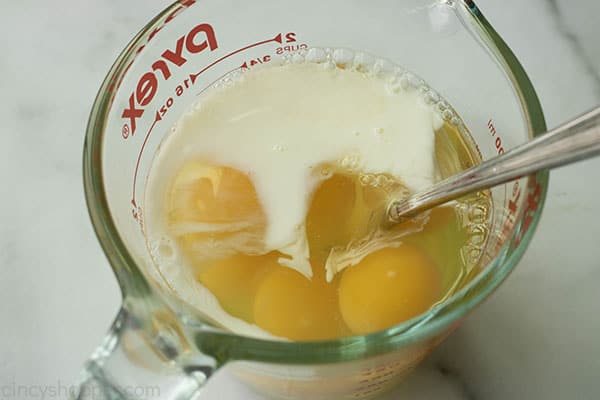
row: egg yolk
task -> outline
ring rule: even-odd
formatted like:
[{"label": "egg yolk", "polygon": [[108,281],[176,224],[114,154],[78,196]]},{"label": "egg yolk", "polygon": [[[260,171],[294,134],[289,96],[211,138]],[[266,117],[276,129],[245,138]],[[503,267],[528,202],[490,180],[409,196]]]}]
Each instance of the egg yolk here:
[{"label": "egg yolk", "polygon": [[403,244],[396,248],[387,248],[371,253],[355,266],[349,267],[343,271],[338,291],[340,311],[346,324],[354,334],[364,334],[388,328],[425,312],[437,301],[441,298],[441,275],[435,264],[419,249],[411,245]]},{"label": "egg yolk", "polygon": [[370,186],[363,186],[356,177],[348,174],[335,174],[325,181],[315,190],[306,219],[306,231],[310,249],[311,259],[320,262],[324,262],[333,247],[346,246],[352,241],[362,239],[374,228],[373,224],[378,224],[381,219],[374,215],[375,211],[383,212],[386,194],[382,189]]},{"label": "egg yolk", "polygon": [[258,288],[267,274],[271,271],[281,267],[277,262],[278,254],[270,254],[263,256],[252,256],[237,254],[194,269],[194,274],[197,280],[205,286],[210,292],[214,294],[225,311],[232,315],[250,322],[254,322],[253,302]]},{"label": "egg yolk", "polygon": [[183,253],[193,262],[204,262],[207,257],[220,258],[238,253],[253,254],[260,254],[264,252],[263,239],[266,226],[266,218],[258,198],[253,184],[247,175],[235,169],[223,166],[216,166],[196,161],[192,161],[185,164],[179,171],[173,182],[168,201],[167,220],[171,234],[176,237]]},{"label": "egg yolk", "polygon": [[320,281],[310,280],[294,270],[287,268],[282,268],[270,273],[264,280],[258,289],[254,303],[254,320],[257,325],[275,335],[293,340],[303,341],[331,339],[338,337],[343,333],[343,324],[337,304],[337,294],[334,285],[327,284],[324,280]]},{"label": "egg yolk", "polygon": [[348,218],[351,214],[355,204],[356,196],[354,182],[348,177],[341,175],[334,175],[319,186],[314,193],[306,219],[306,230],[309,243],[311,257],[324,260],[332,247],[343,245],[349,242],[353,234],[347,226]]}]

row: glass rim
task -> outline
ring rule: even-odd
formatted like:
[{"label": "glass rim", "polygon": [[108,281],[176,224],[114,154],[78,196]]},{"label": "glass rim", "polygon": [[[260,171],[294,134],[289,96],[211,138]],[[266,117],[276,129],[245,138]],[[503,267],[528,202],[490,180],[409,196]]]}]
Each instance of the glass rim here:
[{"label": "glass rim", "polygon": [[[496,256],[475,278],[442,304],[415,318],[385,330],[367,335],[346,337],[334,340],[307,342],[291,342],[260,339],[235,334],[207,326],[200,328],[194,339],[199,350],[211,354],[220,354],[217,358],[223,362],[233,360],[256,361],[298,364],[309,363],[330,363],[368,357],[396,349],[434,336],[457,322],[490,295],[508,276],[523,255],[535,231],[541,215],[547,192],[549,176],[548,171],[541,171],[528,177],[526,189],[538,184],[541,188],[539,204],[518,244],[511,249],[517,232],[524,228],[522,215],[518,219],[511,238],[504,243]],[[117,228],[109,208],[105,191],[102,164],[104,130],[114,94],[127,70],[127,66],[136,58],[135,52],[155,29],[162,24],[175,9],[182,7],[186,0],[178,0],[166,8],[142,28],[119,55],[103,82],[92,107],[86,131],[83,155],[83,178],[87,208],[98,240],[116,276],[124,299],[133,294],[152,296],[153,290],[135,262]],[[529,78],[513,52],[488,22],[472,0],[461,0],[455,4],[464,8],[480,38],[492,52],[509,78],[520,101],[530,136],[537,136],[547,130],[540,102]],[[236,344],[228,346],[227,341]]]}]

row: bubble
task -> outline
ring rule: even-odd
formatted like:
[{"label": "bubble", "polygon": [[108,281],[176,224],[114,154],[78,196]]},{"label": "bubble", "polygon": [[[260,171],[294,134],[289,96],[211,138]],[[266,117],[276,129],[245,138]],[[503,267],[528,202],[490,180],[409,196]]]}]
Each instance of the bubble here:
[{"label": "bubble", "polygon": [[482,248],[488,233],[488,229],[486,225],[480,225],[479,224],[470,226],[469,233],[470,234],[468,242],[475,247]]},{"label": "bubble", "polygon": [[354,59],[354,67],[356,71],[363,72],[365,73],[371,71],[375,62],[375,58],[373,56],[363,53],[358,53]]},{"label": "bubble", "polygon": [[372,176],[369,174],[361,174],[359,177],[359,181],[361,185],[366,186],[370,186],[371,184]]},{"label": "bubble", "polygon": [[347,168],[351,165],[351,161],[350,161],[349,157],[344,157],[340,162],[341,166],[345,168]]},{"label": "bubble", "polygon": [[407,89],[410,88],[416,89],[423,86],[426,86],[424,81],[415,75],[410,72],[405,71],[402,78],[406,79],[407,85]]},{"label": "bubble", "polygon": [[441,114],[443,119],[446,121],[450,121],[453,117],[454,115],[452,111],[448,109],[445,109]]},{"label": "bubble", "polygon": [[396,181],[383,174],[378,174],[362,173],[358,176],[359,182],[362,186],[368,186],[382,189],[387,190],[393,186]]},{"label": "bubble", "polygon": [[332,54],[332,58],[335,64],[339,68],[344,69],[351,65],[353,61],[354,57],[354,53],[350,50],[346,49],[335,49]]},{"label": "bubble", "polygon": [[400,87],[404,90],[408,90],[410,87],[411,89],[411,83],[408,77],[406,76],[402,76],[399,81],[400,85]]},{"label": "bubble", "polygon": [[155,260],[168,261],[174,260],[177,256],[177,252],[175,246],[169,238],[162,237],[158,240],[155,240],[152,246],[151,250],[151,254]]},{"label": "bubble", "polygon": [[371,72],[373,73],[373,75],[381,78],[389,75],[392,74],[392,73],[394,69],[394,65],[389,61],[383,59],[379,59],[374,62]]},{"label": "bubble", "polygon": [[360,169],[360,158],[356,155],[345,155],[339,162],[340,166],[345,170],[349,172],[353,172],[356,171]]},{"label": "bubble", "polygon": [[289,53],[285,53],[285,54],[281,56],[281,63],[282,65],[289,64],[291,61],[291,55]]},{"label": "bubble", "polygon": [[434,90],[430,89],[425,93],[425,99],[426,103],[431,105],[436,104],[437,104],[440,99],[440,96]]},{"label": "bubble", "polygon": [[306,60],[307,62],[316,63],[322,63],[326,61],[327,61],[327,54],[325,50],[320,48],[311,48],[308,52],[306,56]]},{"label": "bubble", "polygon": [[479,225],[480,224],[485,224],[488,218],[488,210],[485,204],[475,204],[467,207],[467,217],[470,223]]},{"label": "bubble", "polygon": [[465,245],[459,250],[459,254],[462,259],[463,264],[468,266],[472,266],[476,264],[479,260],[482,253],[482,251],[480,248],[471,246],[469,245]]},{"label": "bubble", "polygon": [[389,181],[387,177],[383,175],[378,175],[375,182],[376,186],[381,187],[383,187],[387,185]]},{"label": "bubble", "polygon": [[327,167],[323,167],[322,169],[321,167],[321,176],[324,178],[330,178],[333,174],[333,172],[331,168]]},{"label": "bubble", "polygon": [[402,82],[397,76],[394,76],[387,82],[386,87],[387,91],[391,94],[398,94],[407,88],[404,88]]},{"label": "bubble", "polygon": [[295,53],[292,57],[292,63],[299,64],[304,63],[305,61],[305,59],[303,55],[298,53]]},{"label": "bubble", "polygon": [[323,67],[323,69],[328,70],[333,70],[337,68],[337,67],[335,63],[331,61],[327,61],[327,62],[322,63]]}]

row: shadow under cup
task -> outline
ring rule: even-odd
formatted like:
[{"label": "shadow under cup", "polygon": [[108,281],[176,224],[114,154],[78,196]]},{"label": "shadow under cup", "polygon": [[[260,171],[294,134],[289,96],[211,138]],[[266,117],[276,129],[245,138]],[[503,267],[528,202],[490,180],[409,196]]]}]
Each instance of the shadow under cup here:
[{"label": "shadow under cup", "polygon": [[493,217],[485,232],[474,232],[474,237],[488,237],[481,256],[479,275],[447,301],[413,320],[379,333],[323,342],[278,342],[243,337],[212,328],[168,288],[151,260],[144,237],[144,190],[153,156],[175,122],[204,89],[235,69],[289,60],[313,47],[350,48],[366,52],[348,51],[356,64],[386,60],[407,69],[399,72],[420,83],[420,77],[433,89],[423,94],[441,111],[453,107],[471,133],[483,160],[497,155],[546,130],[542,111],[533,87],[517,59],[471,1],[307,1],[300,4],[285,1],[181,0],[168,7],[138,34],[116,60],[98,94],[89,121],[84,152],[84,183],[89,210],[96,233],[123,291],[123,307],[106,340],[86,365],[78,398],[89,398],[90,387],[108,397],[117,392],[122,399],[135,398],[125,389],[151,382],[161,388],[161,398],[186,398],[201,390],[203,383],[218,367],[234,361],[236,376],[278,399],[360,399],[375,396],[407,373],[459,324],[460,320],[500,285],[517,263],[528,244],[539,219],[548,183],[546,171],[492,189]]}]

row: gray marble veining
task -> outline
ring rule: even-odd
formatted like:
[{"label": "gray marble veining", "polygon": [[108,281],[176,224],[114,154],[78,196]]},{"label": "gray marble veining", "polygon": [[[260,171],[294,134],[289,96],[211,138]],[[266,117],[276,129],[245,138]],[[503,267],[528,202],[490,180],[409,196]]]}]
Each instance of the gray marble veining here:
[{"label": "gray marble veining", "polygon": [[[597,41],[597,33],[588,31],[585,25],[579,25],[573,18],[583,17],[587,14],[597,18],[600,14],[600,2],[569,2],[554,0],[547,0],[550,6],[551,14],[559,31],[570,44],[572,48],[587,70],[594,83],[596,94],[600,97],[600,46]],[[587,17],[583,20],[587,22]],[[576,8],[575,12],[572,8]]]}]

